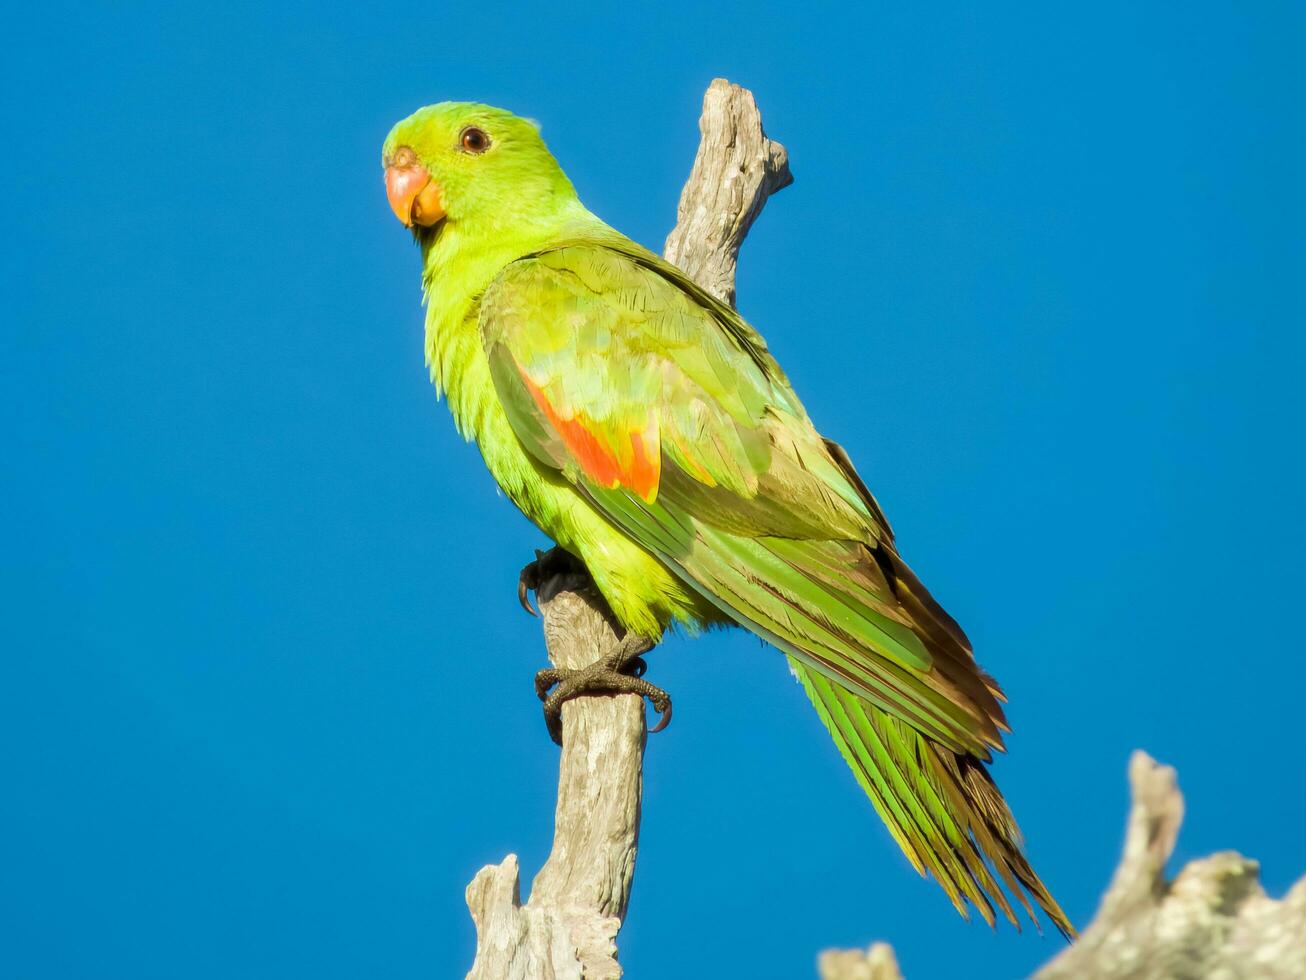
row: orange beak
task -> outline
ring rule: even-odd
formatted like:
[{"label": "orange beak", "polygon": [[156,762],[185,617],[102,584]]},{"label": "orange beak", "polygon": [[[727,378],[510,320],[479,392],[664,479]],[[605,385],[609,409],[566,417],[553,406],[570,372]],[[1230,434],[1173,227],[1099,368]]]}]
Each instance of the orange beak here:
[{"label": "orange beak", "polygon": [[420,163],[412,149],[405,146],[397,149],[385,170],[385,182],[388,201],[397,218],[407,227],[419,226],[429,227],[435,224],[445,216],[441,189]]}]

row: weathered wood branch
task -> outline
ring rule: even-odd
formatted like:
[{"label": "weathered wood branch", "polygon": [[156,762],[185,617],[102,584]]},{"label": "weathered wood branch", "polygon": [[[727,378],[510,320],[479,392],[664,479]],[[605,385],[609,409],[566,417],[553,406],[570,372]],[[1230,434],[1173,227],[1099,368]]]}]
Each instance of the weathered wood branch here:
[{"label": "weathered wood branch", "polygon": [[887,943],[875,942],[866,950],[827,950],[821,953],[818,960],[818,969],[821,980],[903,980],[896,958],[891,947]]},{"label": "weathered wood branch", "polygon": [[[642,700],[632,695],[580,698],[563,706],[563,732],[553,850],[533,883],[529,903],[521,905],[518,859],[510,854],[500,865],[483,868],[467,888],[467,901],[478,932],[477,954],[468,980],[572,980],[619,977],[615,942],[628,902],[637,851],[640,814],[642,760],[646,733]],[[545,578],[537,593],[550,660],[556,667],[581,668],[614,648],[620,638],[618,626],[587,575],[580,573]]]},{"label": "weathered wood branch", "polygon": [[[477,929],[477,953],[467,980],[604,980],[621,976],[615,940],[627,909],[638,847],[643,755],[646,733],[643,701],[632,695],[579,698],[563,705],[563,741],[552,853],[535,879],[526,905],[520,902],[520,874],[516,855],[481,870],[467,888],[467,902]],[[733,304],[738,249],[769,195],[791,183],[784,147],[766,138],[755,101],[747,90],[716,78],[705,94],[700,122],[701,140],[691,174],[682,192],[676,226],[667,239],[664,254],[709,291]],[[586,574],[567,573],[545,579],[537,592],[549,658],[556,667],[585,667],[613,649],[621,638],[619,627]]]},{"label": "weathered wood branch", "polygon": [[[1223,852],[1188,863],[1173,881],[1163,873],[1177,840],[1185,808],[1175,772],[1138,750],[1130,761],[1129,776],[1133,798],[1122,857],[1095,917],[1078,940],[1038,971],[1032,980],[1284,980],[1306,977],[1306,877],[1299,881],[1281,902],[1268,898],[1259,882],[1259,864],[1234,852]],[[895,965],[885,972],[882,964],[893,955],[882,943],[872,948],[882,972],[868,972],[870,956],[859,951],[826,951],[819,960],[821,980],[903,980]]]},{"label": "weathered wood branch", "polygon": [[1067,980],[1090,977],[1106,980],[1160,980],[1164,978],[1227,978],[1231,980],[1286,980],[1306,977],[1306,878],[1300,880],[1281,902],[1268,898],[1259,882],[1259,863],[1228,850],[1188,863],[1172,882],[1163,873],[1177,840],[1185,808],[1175,772],[1138,750],[1131,759],[1129,774],[1133,798],[1122,859],[1095,917],[1076,944],[1066,949],[1035,975],[1036,980]]},{"label": "weathered wood branch", "polygon": [[769,196],[793,183],[784,146],[765,137],[759,109],[750,91],[723,79],[714,79],[705,93],[700,121],[701,140],[689,179],[682,191],[677,212],[677,224],[664,243],[664,256],[715,295],[734,306],[736,269],[739,248]]}]

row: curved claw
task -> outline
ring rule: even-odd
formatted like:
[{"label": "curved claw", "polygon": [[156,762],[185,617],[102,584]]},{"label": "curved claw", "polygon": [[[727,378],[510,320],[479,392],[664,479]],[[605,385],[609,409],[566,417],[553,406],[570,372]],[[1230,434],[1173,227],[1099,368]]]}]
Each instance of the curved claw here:
[{"label": "curved claw", "polygon": [[665,709],[654,703],[654,707],[659,711],[660,717],[656,725],[649,730],[650,733],[656,733],[665,729],[671,720],[672,716],[672,705],[669,699],[666,700]]},{"label": "curved claw", "polygon": [[[525,568],[519,578],[517,593],[519,602],[524,610],[533,617],[538,617],[539,613],[532,603],[529,595],[530,587],[527,582],[527,574]],[[529,568],[533,566],[526,566]]]},{"label": "curved claw", "polygon": [[533,590],[537,589],[541,581],[542,571],[541,565],[545,559],[545,553],[540,550],[535,549],[535,560],[524,566],[519,575],[517,594],[520,604],[525,611],[533,617],[538,617],[539,613],[531,601],[529,593]]}]

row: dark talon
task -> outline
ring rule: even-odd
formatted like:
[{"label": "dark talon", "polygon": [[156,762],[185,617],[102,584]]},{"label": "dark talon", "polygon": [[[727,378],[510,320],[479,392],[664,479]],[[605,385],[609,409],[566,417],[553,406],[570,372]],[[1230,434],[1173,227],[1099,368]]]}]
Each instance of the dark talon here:
[{"label": "dark talon", "polygon": [[647,671],[647,663],[641,656],[635,656],[626,661],[621,670],[621,671],[635,678],[642,678]]},{"label": "dark talon", "polygon": [[517,595],[522,608],[533,617],[538,617],[539,613],[530,600],[529,593],[537,589],[543,577],[543,564],[546,558],[545,552],[535,549],[535,560],[524,566],[520,571],[517,589]]},{"label": "dark talon", "polygon": [[659,706],[656,701],[653,702],[654,706],[660,713],[660,718],[658,722],[654,727],[650,729],[650,733],[656,733],[661,731],[666,728],[672,717],[672,705],[669,697],[665,698],[665,708]]},{"label": "dark talon", "polygon": [[524,610],[534,617],[538,617],[538,612],[533,605],[530,599],[529,594],[530,588],[527,584],[525,576],[525,571],[524,569],[522,575],[519,579],[517,591],[519,602]]}]

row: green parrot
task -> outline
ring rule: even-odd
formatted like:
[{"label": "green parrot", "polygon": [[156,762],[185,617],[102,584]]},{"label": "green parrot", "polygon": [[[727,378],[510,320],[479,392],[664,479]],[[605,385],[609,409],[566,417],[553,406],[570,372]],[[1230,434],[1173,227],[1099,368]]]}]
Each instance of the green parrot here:
[{"label": "green parrot", "polygon": [[447,102],[422,108],[392,128],[382,150],[388,200],[422,248],[426,351],[434,386],[447,400],[458,432],[477,443],[495,480],[520,511],[588,571],[627,635],[616,653],[583,672],[543,671],[536,681],[555,735],[561,701],[592,690],[639,692],[669,718],[670,699],[642,678],[644,654],[674,625],[692,633],[717,624],[743,627],[781,650],[873,806],[916,870],[933,875],[964,917],[971,903],[991,926],[997,909],[1018,925],[1008,891],[1038,924],[1031,898],[1067,937],[1074,928],[1026,859],[1015,821],[985,766],[1007,730],[999,685],[977,665],[967,637],[904,563],[882,511],[842,448],[819,434],[761,336],[731,308],[663,259],[614,230],[585,208],[533,122],[487,105]]}]

